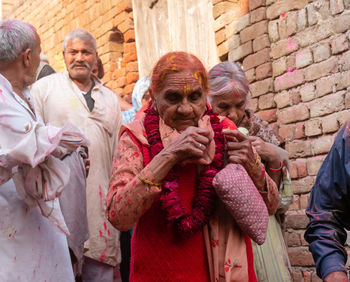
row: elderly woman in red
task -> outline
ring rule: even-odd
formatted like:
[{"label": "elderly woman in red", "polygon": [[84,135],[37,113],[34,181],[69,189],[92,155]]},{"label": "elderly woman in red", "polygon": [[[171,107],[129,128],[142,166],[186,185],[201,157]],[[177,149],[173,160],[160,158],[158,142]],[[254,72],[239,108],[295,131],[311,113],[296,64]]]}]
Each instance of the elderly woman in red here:
[{"label": "elderly woman in red", "polygon": [[[253,267],[251,246],[217,196],[212,183],[215,176],[224,166],[224,158],[227,154],[227,161],[238,162],[248,171],[257,163],[257,156],[248,139],[237,131],[228,130],[224,138],[221,121],[207,106],[208,81],[207,73],[203,65],[195,56],[182,52],[172,52],[163,56],[157,63],[152,72],[150,91],[152,101],[146,111],[135,121],[122,129],[115,157],[109,191],[107,197],[107,218],[117,229],[126,230],[135,226],[132,239],[132,251],[130,281],[256,281]],[[279,202],[277,188],[267,174],[263,173],[249,175],[263,198],[270,213],[274,212]]]}]

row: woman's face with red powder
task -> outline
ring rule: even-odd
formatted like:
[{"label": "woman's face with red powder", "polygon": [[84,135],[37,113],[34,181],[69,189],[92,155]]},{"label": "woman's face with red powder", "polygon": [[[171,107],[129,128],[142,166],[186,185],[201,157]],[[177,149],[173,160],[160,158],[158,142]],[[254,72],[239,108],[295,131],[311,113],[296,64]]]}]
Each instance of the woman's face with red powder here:
[{"label": "woman's face with red powder", "polygon": [[201,82],[201,77],[198,72],[194,73],[190,71],[185,70],[180,72],[174,72],[167,75],[163,84],[164,86],[159,93],[152,93],[154,104],[160,116],[167,125],[179,131],[183,131],[190,126],[198,126],[198,121],[203,115],[206,109],[207,95],[204,91]]}]

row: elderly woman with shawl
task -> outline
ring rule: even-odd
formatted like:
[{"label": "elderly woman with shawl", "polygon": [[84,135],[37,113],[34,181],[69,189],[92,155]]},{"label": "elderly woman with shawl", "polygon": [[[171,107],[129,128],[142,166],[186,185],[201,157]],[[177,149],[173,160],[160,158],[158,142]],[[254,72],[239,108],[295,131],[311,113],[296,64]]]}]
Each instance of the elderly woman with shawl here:
[{"label": "elderly woman with shawl", "polygon": [[110,187],[107,197],[107,218],[118,230],[127,230],[136,224],[133,234],[130,281],[256,281],[253,266],[251,245],[217,196],[213,187],[213,179],[224,166],[224,155],[228,155],[228,161],[236,161],[251,172],[250,176],[266,203],[270,212],[274,212],[278,204],[277,187],[261,167],[258,173],[253,173],[251,169],[258,160],[247,138],[237,131],[228,130],[225,136],[228,141],[225,145],[222,124],[217,116],[207,105],[208,81],[207,73],[202,63],[193,55],[183,52],[171,52],[161,57],[152,71],[150,93],[152,100],[147,110],[136,120],[121,130],[119,143],[115,156]]},{"label": "elderly woman with shawl", "polygon": [[293,198],[292,196],[291,183],[288,171],[288,153],[280,147],[280,140],[269,126],[267,122],[261,120],[260,117],[247,108],[250,92],[247,78],[240,66],[232,62],[222,62],[212,68],[209,73],[209,82],[210,86],[209,95],[209,99],[214,111],[232,120],[240,128],[238,129],[249,134],[248,138],[266,166],[266,171],[274,181],[280,188],[280,204],[276,214],[270,216],[267,234],[265,243],[260,246],[253,242],[254,260],[255,271],[259,282],[287,281],[291,281],[290,269],[290,265],[288,256],[280,225],[284,213],[288,208]]}]

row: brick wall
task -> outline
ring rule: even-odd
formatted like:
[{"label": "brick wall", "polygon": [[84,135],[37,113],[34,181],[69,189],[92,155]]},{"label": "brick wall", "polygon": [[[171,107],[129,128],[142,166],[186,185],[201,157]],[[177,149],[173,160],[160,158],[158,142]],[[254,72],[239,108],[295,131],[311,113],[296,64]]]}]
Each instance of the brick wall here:
[{"label": "brick wall", "polygon": [[252,98],[252,107],[264,119],[268,121],[284,140],[286,149],[290,152],[292,181],[295,194],[293,203],[287,213],[286,220],[287,233],[286,238],[295,281],[319,281],[314,270],[314,263],[303,236],[308,220],[305,213],[310,191],[315,180],[316,175],[339,129],[350,116],[350,53],[349,49],[350,33],[350,0],[308,0],[281,1],[271,0],[249,0],[249,13],[239,19],[236,32],[233,36],[235,44],[231,44],[229,51],[229,59],[240,62],[243,66],[250,83]]},{"label": "brick wall", "polygon": [[[337,131],[350,115],[350,30],[350,0],[249,0],[249,13],[245,14],[244,1],[228,0],[213,0],[214,27],[218,54],[222,61],[227,59],[240,62],[243,66],[249,81],[252,95],[251,106],[264,120],[268,121],[284,140],[286,149],[290,152],[291,161],[291,174],[295,193],[294,202],[287,213],[286,222],[287,230],[286,235],[295,281],[319,281],[316,277],[312,258],[303,236],[304,230],[308,221],[305,212],[310,190],[314,182],[317,172],[331,145]],[[6,18],[18,18],[30,22],[37,28],[42,40],[43,51],[49,58],[56,70],[61,71],[65,68],[62,55],[62,45],[64,37],[73,29],[79,27],[87,29],[97,38],[98,50],[105,67],[106,74],[104,78],[107,85],[130,101],[130,94],[138,77],[138,69],[131,0],[59,0],[55,1],[43,0],[22,0],[21,5]],[[41,3],[46,4],[44,9],[40,8]]]},{"label": "brick wall", "polygon": [[18,6],[8,14],[4,14],[4,18],[15,18],[24,20],[32,24],[36,27],[41,38],[43,53],[47,55],[52,66],[58,71],[63,71],[65,68],[62,52],[63,48],[63,41],[66,35],[75,28],[84,28],[93,34],[97,41],[99,55],[104,65],[105,71],[105,76],[103,79],[116,93],[120,94],[130,101],[131,97],[128,96],[132,91],[134,84],[138,78],[138,71],[137,58],[131,0],[59,0],[55,1],[43,0],[27,0],[20,2]]}]

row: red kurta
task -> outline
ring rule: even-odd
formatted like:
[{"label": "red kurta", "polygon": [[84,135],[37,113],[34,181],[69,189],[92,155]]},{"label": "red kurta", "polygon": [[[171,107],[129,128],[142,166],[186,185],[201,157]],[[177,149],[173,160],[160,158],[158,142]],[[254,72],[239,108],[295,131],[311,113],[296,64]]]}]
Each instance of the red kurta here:
[{"label": "red kurta", "polygon": [[[196,232],[196,233],[186,237],[181,237],[173,227],[169,225],[165,218],[164,212],[160,207],[160,203],[157,199],[151,207],[140,219],[135,228],[132,239],[132,255],[130,281],[209,281],[209,273],[202,229]],[[184,206],[187,210],[191,210],[197,182],[197,166],[192,164],[177,168],[176,172],[179,176],[179,192]]]}]

